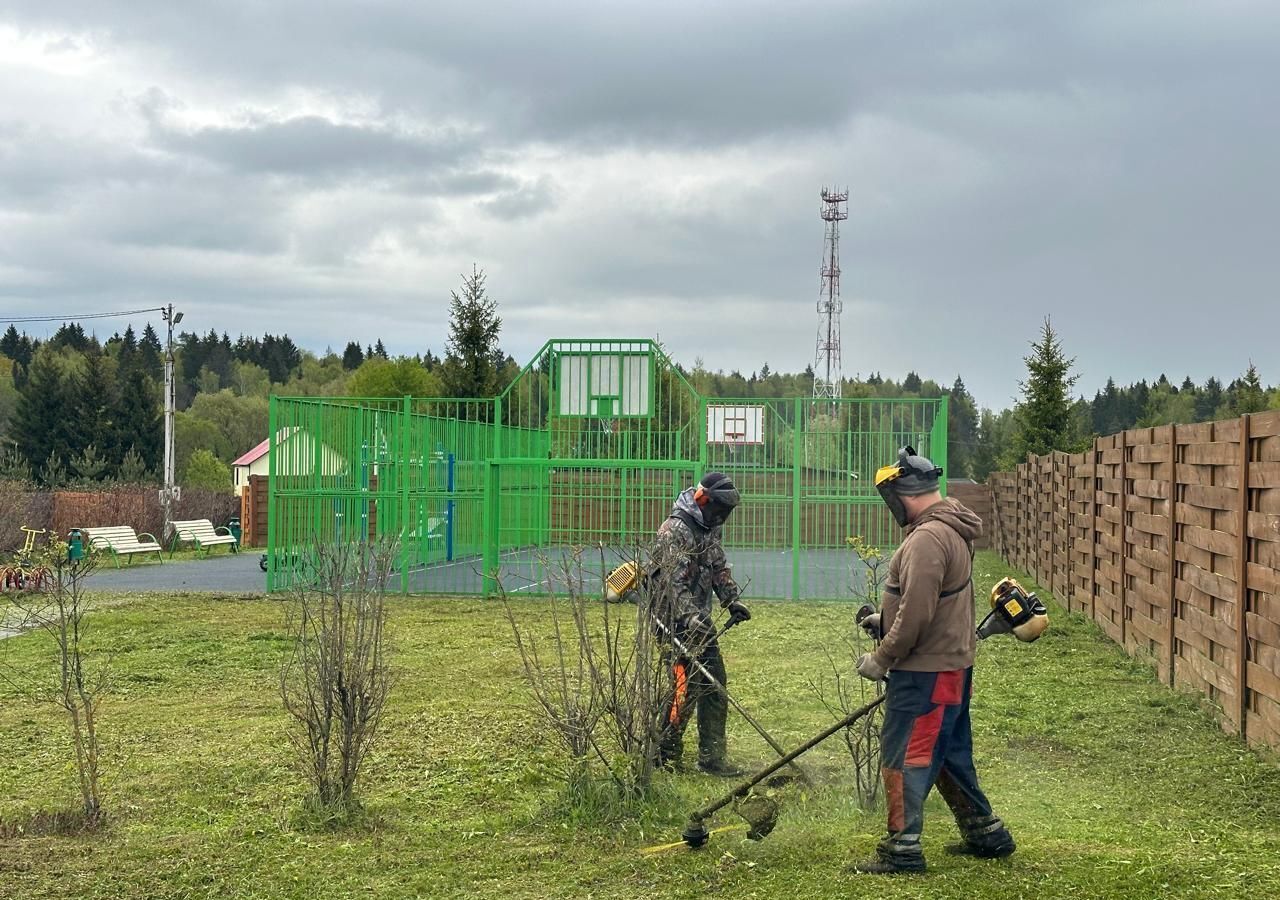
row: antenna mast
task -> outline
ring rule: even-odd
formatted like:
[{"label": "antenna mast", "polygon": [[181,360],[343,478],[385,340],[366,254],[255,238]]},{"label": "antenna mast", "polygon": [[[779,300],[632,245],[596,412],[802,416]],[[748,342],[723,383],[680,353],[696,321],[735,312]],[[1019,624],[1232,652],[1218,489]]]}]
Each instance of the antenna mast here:
[{"label": "antenna mast", "polygon": [[813,399],[838,399],[841,395],[841,351],[840,318],[842,303],[840,294],[839,223],[848,218],[847,206],[848,190],[838,191],[825,188],[821,191],[820,216],[825,223],[824,260],[821,271],[821,283],[817,307],[819,319],[815,355]]}]

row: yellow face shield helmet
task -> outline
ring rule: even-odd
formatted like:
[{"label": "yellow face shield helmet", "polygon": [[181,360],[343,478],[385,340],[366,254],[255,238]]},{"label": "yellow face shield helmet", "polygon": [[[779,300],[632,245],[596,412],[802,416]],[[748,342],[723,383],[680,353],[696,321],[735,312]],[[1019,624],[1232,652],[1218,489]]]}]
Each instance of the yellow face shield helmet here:
[{"label": "yellow face shield helmet", "polygon": [[933,465],[927,458],[918,455],[913,447],[907,446],[900,449],[897,462],[878,468],[875,477],[875,486],[899,525],[904,527],[910,522],[902,497],[926,494],[938,490],[942,469]]}]

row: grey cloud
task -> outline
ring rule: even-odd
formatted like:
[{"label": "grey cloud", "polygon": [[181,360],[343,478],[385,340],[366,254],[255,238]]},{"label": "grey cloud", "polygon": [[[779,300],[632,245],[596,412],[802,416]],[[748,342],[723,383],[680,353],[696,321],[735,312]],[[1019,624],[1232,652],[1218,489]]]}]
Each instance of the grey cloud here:
[{"label": "grey cloud", "polygon": [[491,199],[478,202],[478,207],[493,218],[507,220],[523,220],[532,218],[555,207],[557,203],[557,192],[551,179],[545,176],[525,184],[520,184],[498,194]]},{"label": "grey cloud", "polygon": [[156,128],[155,140],[159,145],[174,152],[194,155],[231,170],[251,173],[296,174],[398,174],[408,171],[453,165],[474,152],[474,142],[449,133],[432,138],[402,133],[383,127],[364,127],[333,122],[317,116],[305,116],[277,121],[255,122],[242,127],[208,127],[189,132]]},{"label": "grey cloud", "polygon": [[[0,213],[22,221],[0,235],[0,270],[24,273],[0,291],[6,308],[176,293],[210,318],[228,309],[317,346],[339,345],[347,329],[384,334],[393,350],[441,349],[448,290],[473,259],[485,266],[508,327],[504,344],[518,358],[572,331],[658,333],[686,363],[700,354],[712,368],[801,367],[812,357],[821,233],[815,193],[823,182],[849,183],[852,197],[843,243],[846,371],[918,372],[948,381],[959,371],[983,403],[1007,403],[1038,321],[1052,313],[1082,371],[1081,390],[1185,367],[1196,379],[1239,372],[1248,356],[1265,361],[1280,315],[1273,297],[1280,138],[1271,96],[1280,73],[1280,7],[1273,4],[932,2],[675,4],[516,4],[493,10],[466,4],[379,3],[334,10],[281,0],[264,16],[260,4],[16,3],[7,7],[17,23],[76,33],[138,65],[157,86],[133,112],[153,124],[135,143],[96,134],[88,121],[38,129],[0,114]],[[1206,339],[1193,325],[1209,303],[1250,323],[1229,341]],[[290,110],[288,98],[301,92],[365,111],[358,120]],[[237,126],[179,128],[181,102],[212,107]],[[608,165],[622,149],[639,174],[620,189]],[[683,203],[666,179],[689,185]]]}]

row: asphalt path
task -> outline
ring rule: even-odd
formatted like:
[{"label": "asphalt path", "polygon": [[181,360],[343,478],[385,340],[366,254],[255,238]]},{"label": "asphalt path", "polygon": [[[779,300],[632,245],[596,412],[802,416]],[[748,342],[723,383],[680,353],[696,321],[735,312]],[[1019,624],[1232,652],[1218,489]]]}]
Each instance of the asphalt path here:
[{"label": "asphalt path", "polygon": [[156,592],[171,593],[194,592],[229,594],[264,594],[266,574],[259,567],[260,551],[249,549],[237,554],[227,553],[225,549],[218,549],[205,559],[177,561],[165,560],[162,565],[152,556],[149,562],[139,559],[132,564],[122,559],[119,569],[113,568],[108,557],[85,584],[91,591],[120,592]]}]

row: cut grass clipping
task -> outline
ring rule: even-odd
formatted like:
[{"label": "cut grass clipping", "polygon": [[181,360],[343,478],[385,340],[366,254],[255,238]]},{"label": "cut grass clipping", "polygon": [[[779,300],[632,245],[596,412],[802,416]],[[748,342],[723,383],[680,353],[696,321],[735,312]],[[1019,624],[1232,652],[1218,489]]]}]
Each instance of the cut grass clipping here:
[{"label": "cut grass clipping", "polygon": [[[602,799],[595,810],[565,800],[562,756],[530,708],[501,604],[467,600],[394,599],[389,618],[399,676],[361,788],[362,813],[343,821],[319,821],[305,806],[306,787],[294,771],[276,685],[286,645],[278,601],[185,596],[107,599],[91,621],[90,647],[113,654],[114,685],[101,713],[107,827],[85,834],[60,815],[77,797],[64,723],[54,708],[32,706],[0,686],[0,898],[391,897],[670,897],[783,898],[864,895],[877,897],[1280,897],[1280,776],[1274,763],[1222,732],[1196,700],[1158,685],[1145,663],[1128,659],[1087,621],[1050,604],[1052,629],[1035,645],[998,637],[980,645],[973,707],[976,759],[983,785],[1018,840],[1019,851],[1006,863],[945,856],[955,830],[943,803],[930,798],[924,840],[931,872],[921,880],[852,876],[843,867],[870,855],[884,827],[883,812],[858,809],[847,751],[835,737],[804,758],[819,787],[790,784],[772,795],[782,807],[774,831],[763,842],[748,841],[744,822],[727,809],[707,824],[718,831],[701,851],[640,852],[679,840],[689,813],[732,785],[698,775],[665,775],[651,802],[621,811]],[[797,745],[832,722],[806,682],[829,667],[822,650],[853,629],[851,603],[758,603],[752,620],[723,638],[731,692],[787,747]],[[735,761],[754,770],[774,757],[756,734],[730,714],[730,749]],[[34,635],[0,641],[0,661],[34,667],[48,658]],[[1029,581],[985,552],[975,568],[979,597],[1007,573]],[[535,627],[545,610],[538,600],[519,600],[514,608]]]}]

